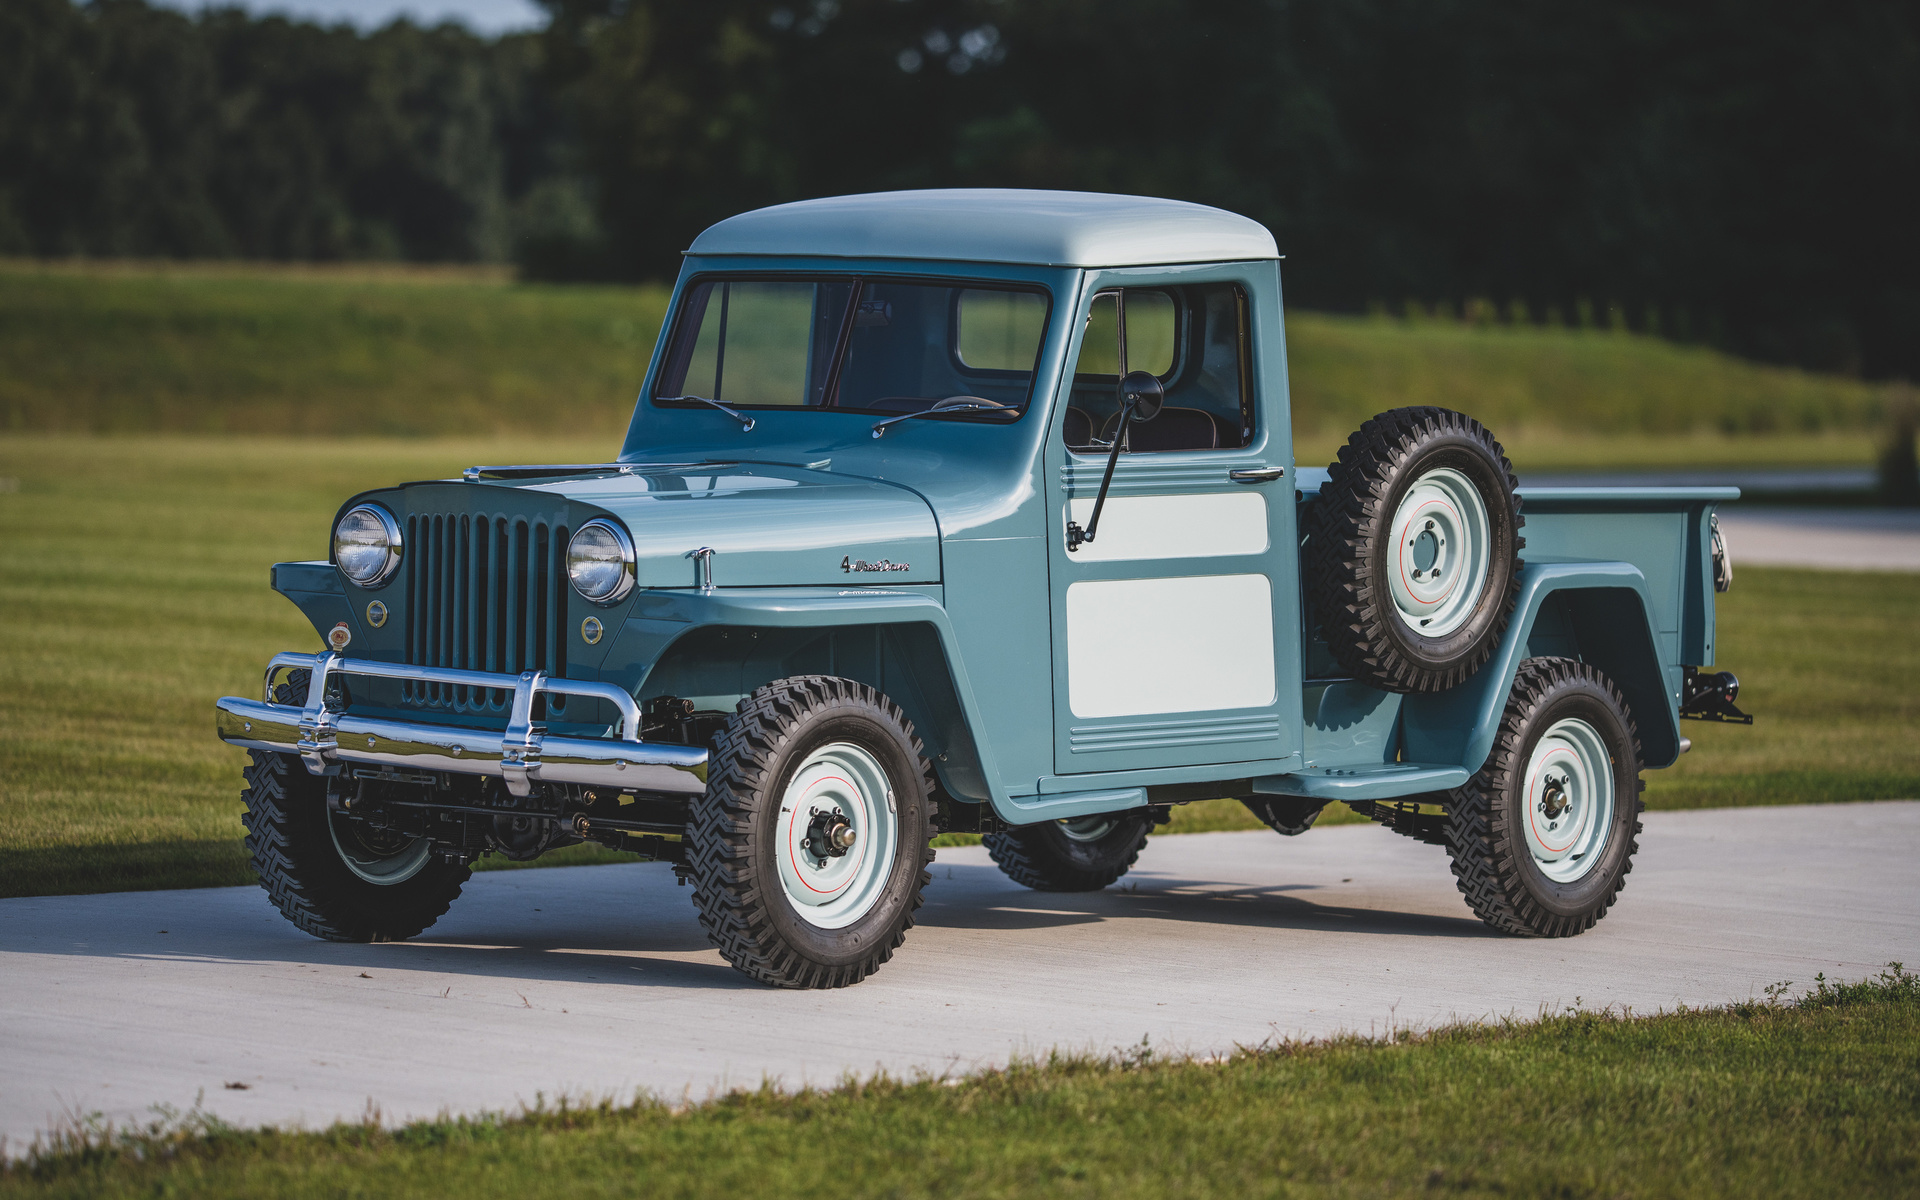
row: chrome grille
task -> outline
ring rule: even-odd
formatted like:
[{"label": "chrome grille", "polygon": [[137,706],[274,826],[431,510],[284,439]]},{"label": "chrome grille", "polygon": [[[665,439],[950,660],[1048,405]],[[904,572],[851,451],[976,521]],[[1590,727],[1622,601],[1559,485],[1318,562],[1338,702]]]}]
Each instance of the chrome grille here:
[{"label": "chrome grille", "polygon": [[[536,669],[564,676],[567,591],[565,561],[569,530],[540,518],[459,513],[408,515],[404,560],[407,585],[405,640],[407,663],[512,674]],[[510,690],[410,681],[404,685],[403,700],[412,705],[461,711],[504,712],[511,700]],[[556,710],[564,705],[561,696],[547,701]]]}]

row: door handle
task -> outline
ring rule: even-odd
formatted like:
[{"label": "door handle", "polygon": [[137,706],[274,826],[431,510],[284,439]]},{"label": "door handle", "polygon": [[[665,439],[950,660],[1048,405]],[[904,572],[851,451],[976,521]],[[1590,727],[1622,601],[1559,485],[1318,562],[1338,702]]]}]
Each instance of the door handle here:
[{"label": "door handle", "polygon": [[1234,469],[1229,471],[1229,479],[1234,482],[1246,484],[1272,482],[1284,477],[1285,467],[1259,467]]}]

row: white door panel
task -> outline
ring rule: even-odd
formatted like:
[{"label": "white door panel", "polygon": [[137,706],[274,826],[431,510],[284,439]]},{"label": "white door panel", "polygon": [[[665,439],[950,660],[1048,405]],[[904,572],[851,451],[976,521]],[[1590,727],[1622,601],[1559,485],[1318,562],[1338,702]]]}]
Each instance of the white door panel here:
[{"label": "white door panel", "polygon": [[[1238,492],[1126,497],[1108,496],[1094,542],[1084,543],[1073,554],[1074,560],[1087,563],[1264,554],[1269,547],[1267,504],[1264,496],[1251,489]],[[1070,518],[1085,528],[1093,513],[1093,498],[1076,498],[1070,501]]]},{"label": "white door panel", "polygon": [[1066,592],[1069,705],[1075,718],[1091,718],[1255,708],[1271,705],[1276,699],[1272,588],[1266,575],[1248,574],[1124,580],[1090,580],[1071,583]]}]

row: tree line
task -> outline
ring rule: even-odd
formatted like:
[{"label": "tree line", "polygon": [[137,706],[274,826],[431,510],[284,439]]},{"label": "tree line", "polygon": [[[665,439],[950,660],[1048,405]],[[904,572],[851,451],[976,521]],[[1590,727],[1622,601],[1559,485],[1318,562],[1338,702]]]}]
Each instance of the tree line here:
[{"label": "tree line", "polygon": [[1920,374],[1920,5],[1886,0],[1603,0],[1004,0],[550,0],[546,30],[495,38],[401,22],[366,34],[219,9],[190,17],[131,0],[0,2],[0,253],[514,261],[535,278],[665,279],[698,229],[736,211],[789,199],[883,188],[994,185],[1150,193],[1220,205],[1266,222],[1282,245],[1290,302],[1330,310],[1472,308],[1516,320],[1597,318],[1778,361],[1879,376]]}]

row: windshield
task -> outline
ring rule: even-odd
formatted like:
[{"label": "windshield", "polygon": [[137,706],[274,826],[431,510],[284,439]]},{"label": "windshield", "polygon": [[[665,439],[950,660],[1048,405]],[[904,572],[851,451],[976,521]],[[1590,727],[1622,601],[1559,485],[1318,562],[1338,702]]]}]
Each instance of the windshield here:
[{"label": "windshield", "polygon": [[947,400],[966,399],[983,403],[947,406],[937,419],[1008,420],[1018,417],[1028,405],[1049,310],[1048,294],[1039,289],[972,283],[934,283],[848,278],[708,278],[694,282],[685,293],[653,398],[657,404],[695,406],[697,397],[739,409],[822,408],[864,413],[901,414],[927,411]]}]

